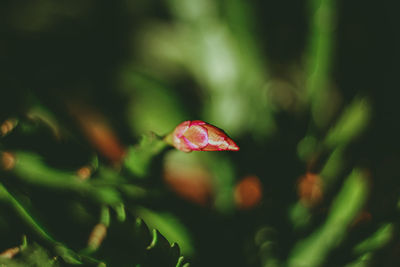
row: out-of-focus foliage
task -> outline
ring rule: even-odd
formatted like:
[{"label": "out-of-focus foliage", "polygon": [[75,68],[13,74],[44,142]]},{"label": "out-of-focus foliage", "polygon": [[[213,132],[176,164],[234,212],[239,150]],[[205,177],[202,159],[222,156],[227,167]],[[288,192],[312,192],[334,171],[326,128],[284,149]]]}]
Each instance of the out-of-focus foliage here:
[{"label": "out-of-focus foliage", "polygon": [[[313,0],[304,1],[186,0],[150,1],[40,1],[25,3],[9,0],[0,2],[0,203],[0,266],[194,266],[289,266],[293,267],[332,266],[400,266],[399,211],[400,207],[398,102],[397,83],[398,42],[395,38],[397,13],[392,2]],[[224,130],[241,148],[236,152],[182,152],[169,147],[163,138],[185,120],[203,120]]]}]

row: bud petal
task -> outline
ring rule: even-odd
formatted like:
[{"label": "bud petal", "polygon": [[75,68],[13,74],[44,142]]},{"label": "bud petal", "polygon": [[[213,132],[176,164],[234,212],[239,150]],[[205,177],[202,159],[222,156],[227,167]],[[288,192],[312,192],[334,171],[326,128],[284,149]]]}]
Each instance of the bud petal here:
[{"label": "bud petal", "polygon": [[170,144],[180,150],[185,152],[196,151],[216,151],[229,150],[236,151],[240,149],[233,140],[227,136],[227,134],[222,130],[214,126],[199,120],[194,121],[186,121],[179,124],[171,134],[167,136],[165,140]]}]

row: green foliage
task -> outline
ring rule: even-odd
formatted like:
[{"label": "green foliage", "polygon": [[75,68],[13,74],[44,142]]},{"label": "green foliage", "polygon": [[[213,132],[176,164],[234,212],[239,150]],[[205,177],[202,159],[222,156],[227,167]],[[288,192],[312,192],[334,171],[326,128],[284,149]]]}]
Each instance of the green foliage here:
[{"label": "green foliage", "polygon": [[153,133],[148,135],[143,135],[141,140],[138,146],[129,148],[127,155],[125,159],[124,164],[130,172],[138,177],[142,177],[146,175],[148,171],[149,166],[153,157],[158,154],[166,147],[166,143]]},{"label": "green foliage", "polygon": [[370,114],[370,106],[366,99],[356,99],[344,112],[340,119],[336,124],[329,132],[325,139],[326,145],[332,147],[340,145],[345,145],[356,138],[364,129],[368,123],[368,121]]},{"label": "green foliage", "polygon": [[[144,222],[138,218],[136,222],[132,222],[132,216],[141,216],[156,226],[160,226],[166,234],[175,240],[181,241],[188,250],[191,246],[189,240],[184,241],[184,227],[182,226],[181,232],[177,232],[177,221],[171,227],[166,223],[160,223],[161,218],[147,210],[138,206],[136,212],[132,215],[127,216],[122,199],[139,199],[146,196],[146,190],[140,187],[129,183],[130,179],[122,177],[115,170],[102,166],[98,166],[97,160],[89,162],[93,169],[97,169],[97,176],[87,180],[82,180],[77,173],[57,169],[49,166],[36,154],[29,152],[16,151],[12,153],[2,152],[4,163],[11,160],[10,170],[7,170],[7,175],[14,180],[9,182],[19,182],[24,186],[33,187],[29,190],[34,192],[36,188],[40,188],[83,200],[85,204],[83,208],[73,207],[73,213],[88,217],[89,221],[91,216],[85,213],[91,213],[87,205],[95,205],[101,208],[98,225],[94,227],[89,239],[87,248],[83,249],[79,252],[70,248],[65,244],[57,240],[45,227],[41,216],[36,217],[40,211],[36,210],[30,201],[24,201],[23,193],[12,185],[13,194],[4,185],[0,184],[1,201],[12,208],[14,215],[10,218],[23,221],[30,233],[29,237],[45,246],[30,245],[13,259],[4,259],[4,262],[13,266],[59,266],[62,262],[74,265],[88,265],[95,266],[103,264],[101,259],[106,259],[111,266],[120,266],[130,261],[141,266],[175,266],[178,262],[182,265],[185,261],[180,255],[180,249],[176,243],[170,244],[157,230],[153,230],[151,239],[151,233]],[[135,167],[127,168],[133,176],[141,177],[146,174],[148,167],[153,156],[161,152],[165,145],[163,141],[154,135],[150,139],[146,139],[139,144],[127,158],[127,167],[133,156],[137,159],[132,161],[136,164],[141,163],[140,172]],[[133,245],[123,244],[128,250],[120,249],[114,255],[101,247],[116,247],[121,240],[115,239],[115,235],[126,235],[125,239]],[[111,216],[108,206],[114,209],[116,216]],[[135,248],[139,250],[132,257],[130,250]],[[68,211],[63,211],[64,215],[68,216]],[[125,228],[125,232],[120,231]]]},{"label": "green foliage", "polygon": [[[142,207],[140,207],[134,211],[153,228],[153,241],[156,242],[156,233],[159,237],[160,233],[154,229],[156,228],[165,234],[164,235],[176,248],[178,243],[182,249],[183,254],[188,256],[193,255],[193,251],[192,242],[189,234],[186,229],[175,217],[170,214],[166,213],[164,214],[151,211]],[[152,243],[149,247],[153,247]]]},{"label": "green foliage", "polygon": [[[396,88],[398,71],[390,72],[394,55],[390,49],[393,42],[386,36],[382,21],[391,22],[387,5],[321,0],[295,1],[289,6],[278,1],[213,0],[123,1],[62,1],[43,0],[22,5],[10,0],[0,4],[1,60],[5,67],[0,76],[0,266],[134,266],[139,267],[238,266],[243,267],[398,266],[400,191],[398,175],[399,157],[398,132],[397,97],[383,88]],[[184,153],[168,146],[163,138],[184,120],[202,120],[222,128],[240,147],[240,151],[197,152]],[[371,35],[367,30],[379,31]]]},{"label": "green foliage", "polygon": [[20,252],[17,258],[13,259],[4,259],[0,257],[0,264],[5,266],[16,267],[21,267],[26,266],[37,267],[41,266],[46,267],[56,267],[60,265],[56,259],[51,257],[48,252],[42,247],[36,244],[32,244],[27,247]]},{"label": "green foliage", "polygon": [[289,266],[321,266],[326,257],[327,253],[334,247],[339,245],[345,235],[347,228],[357,213],[361,210],[366,198],[367,190],[366,177],[362,174],[360,170],[354,170],[348,178],[334,201],[333,201],[331,209],[325,223],[312,234],[304,240],[300,241],[294,248],[290,257]]}]

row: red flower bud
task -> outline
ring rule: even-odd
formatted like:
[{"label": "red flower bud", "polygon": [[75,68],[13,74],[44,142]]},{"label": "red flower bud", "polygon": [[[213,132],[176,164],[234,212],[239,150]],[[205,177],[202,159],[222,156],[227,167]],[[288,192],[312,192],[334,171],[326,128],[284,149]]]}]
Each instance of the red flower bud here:
[{"label": "red flower bud", "polygon": [[168,143],[169,143],[178,149],[185,152],[198,151],[218,151],[229,150],[236,151],[240,149],[233,140],[222,130],[214,126],[199,120],[193,121],[185,121],[178,125],[172,133],[168,135],[166,139]]}]

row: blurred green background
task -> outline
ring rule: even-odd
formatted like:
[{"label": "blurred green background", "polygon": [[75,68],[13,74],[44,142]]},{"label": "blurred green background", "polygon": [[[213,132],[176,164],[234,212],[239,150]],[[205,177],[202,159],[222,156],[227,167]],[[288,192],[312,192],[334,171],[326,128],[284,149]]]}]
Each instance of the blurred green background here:
[{"label": "blurred green background", "polygon": [[[60,266],[78,264],[98,266],[181,266],[188,262],[193,266],[400,266],[399,209],[400,205],[398,100],[399,22],[394,2],[316,0],[300,1],[189,0],[145,1],[59,1],[42,0],[26,3],[15,1],[0,1],[0,121],[1,125],[0,222],[0,266]],[[224,130],[240,147],[240,152],[192,152],[188,154],[165,147],[159,137],[167,134],[184,120],[203,120]],[[103,242],[90,241],[89,235],[98,224],[105,225],[107,234]],[[11,261],[5,255],[8,249],[21,246]],[[181,251],[169,246],[176,241]]]}]

